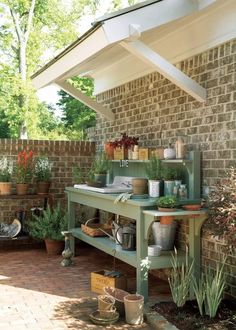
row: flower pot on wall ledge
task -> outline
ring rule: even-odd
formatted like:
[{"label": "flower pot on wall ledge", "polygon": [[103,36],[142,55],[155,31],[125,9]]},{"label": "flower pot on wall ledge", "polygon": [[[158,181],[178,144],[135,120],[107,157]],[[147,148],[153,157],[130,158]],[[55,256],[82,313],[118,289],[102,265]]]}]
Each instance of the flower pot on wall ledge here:
[{"label": "flower pot on wall ledge", "polygon": [[49,182],[44,182],[40,181],[38,182],[37,183],[37,194],[45,194],[49,193],[49,191],[51,183]]},{"label": "flower pot on wall ledge", "polygon": [[13,186],[12,182],[0,182],[0,195],[11,195],[12,191],[12,186]]},{"label": "flower pot on wall ledge", "polygon": [[27,183],[17,183],[16,186],[16,191],[17,195],[27,195],[28,193],[29,188],[29,184]]}]

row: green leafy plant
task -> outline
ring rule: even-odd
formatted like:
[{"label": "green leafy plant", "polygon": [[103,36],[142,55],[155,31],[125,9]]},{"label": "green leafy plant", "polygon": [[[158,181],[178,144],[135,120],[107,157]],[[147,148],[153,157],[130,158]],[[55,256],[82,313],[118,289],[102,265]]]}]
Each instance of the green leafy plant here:
[{"label": "green leafy plant", "polygon": [[3,157],[0,161],[0,182],[10,182],[11,180],[12,175],[13,171],[13,161],[9,160],[5,157]]},{"label": "green leafy plant", "polygon": [[167,166],[163,168],[162,175],[164,180],[169,181],[175,180],[177,177],[177,170],[176,168],[172,168]]},{"label": "green leafy plant", "polygon": [[190,284],[192,277],[193,267],[194,261],[190,262],[189,263],[188,249],[186,249],[185,262],[180,265],[178,261],[178,258],[177,251],[175,248],[175,252],[172,256],[171,263],[173,268],[172,269],[171,274],[168,279],[170,287],[173,300],[176,304],[178,308],[184,306],[189,294]]},{"label": "green leafy plant", "polygon": [[162,178],[162,163],[160,159],[155,155],[152,155],[150,158],[149,162],[146,164],[146,168],[145,168],[147,176],[149,180],[161,180]]},{"label": "green leafy plant", "polygon": [[163,208],[174,208],[178,207],[178,202],[176,198],[177,197],[171,196],[162,196],[164,197],[159,197],[157,200],[157,206]]},{"label": "green leafy plant", "polygon": [[79,167],[77,166],[73,166],[72,169],[72,174],[73,182],[79,184],[84,182],[83,176],[81,171]]},{"label": "green leafy plant", "polygon": [[96,155],[92,165],[92,169],[93,173],[98,174],[105,174],[109,171],[110,167],[110,163],[108,158],[106,154],[103,152],[101,152]]},{"label": "green leafy plant", "polygon": [[197,280],[195,276],[192,277],[192,283],[194,292],[197,302],[199,310],[201,316],[203,316],[203,305],[206,295],[206,287],[204,277],[202,273],[201,276],[197,282]]},{"label": "green leafy plant", "polygon": [[224,270],[225,260],[222,265],[217,264],[215,272],[209,267],[208,268],[205,275],[205,286],[206,294],[204,302],[204,305],[206,314],[210,316],[210,318],[214,318],[216,315],[217,311],[222,299],[224,290],[226,286],[226,277],[224,273]]},{"label": "green leafy plant", "polygon": [[44,182],[49,182],[51,179],[52,173],[51,171],[52,165],[49,160],[48,157],[44,156],[41,156],[36,158],[35,167],[35,176],[37,181]]},{"label": "green leafy plant", "polygon": [[59,203],[53,210],[49,205],[44,211],[43,209],[43,214],[40,216],[33,215],[34,219],[33,220],[29,222],[29,232],[31,236],[39,239],[43,239],[62,240],[64,236],[60,233],[64,230],[66,230],[68,221],[68,217],[67,213],[63,212],[61,207]]}]

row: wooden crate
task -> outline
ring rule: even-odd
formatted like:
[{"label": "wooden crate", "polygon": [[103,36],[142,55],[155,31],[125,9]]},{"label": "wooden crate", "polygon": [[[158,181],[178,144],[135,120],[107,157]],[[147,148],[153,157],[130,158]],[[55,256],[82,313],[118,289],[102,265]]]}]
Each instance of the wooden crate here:
[{"label": "wooden crate", "polygon": [[91,291],[100,294],[104,294],[103,288],[107,286],[113,287],[121,289],[126,290],[127,280],[125,275],[123,275],[120,277],[115,278],[109,277],[104,275],[105,270],[100,270],[102,271],[92,272],[91,275]]}]

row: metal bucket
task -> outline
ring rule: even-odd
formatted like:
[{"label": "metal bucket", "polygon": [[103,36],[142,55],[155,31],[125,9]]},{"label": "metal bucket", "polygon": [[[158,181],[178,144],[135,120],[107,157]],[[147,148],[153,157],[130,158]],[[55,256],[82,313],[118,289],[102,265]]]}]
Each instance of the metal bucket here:
[{"label": "metal bucket", "polygon": [[173,223],[168,225],[162,224],[159,222],[153,222],[152,226],[152,230],[154,239],[155,245],[158,245],[162,247],[162,250],[172,250],[174,246],[175,237],[177,224],[175,221]]}]

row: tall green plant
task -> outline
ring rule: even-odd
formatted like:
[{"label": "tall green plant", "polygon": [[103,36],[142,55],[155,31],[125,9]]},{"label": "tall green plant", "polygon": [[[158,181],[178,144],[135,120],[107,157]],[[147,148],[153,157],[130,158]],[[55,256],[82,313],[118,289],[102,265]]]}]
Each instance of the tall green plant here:
[{"label": "tall green plant", "polygon": [[194,261],[190,262],[189,263],[188,249],[186,249],[185,262],[181,263],[181,266],[178,261],[178,256],[176,248],[175,247],[175,252],[172,256],[171,262],[172,266],[173,270],[172,268],[171,274],[168,280],[171,290],[173,301],[176,303],[177,307],[183,307],[186,302],[187,298],[189,294],[190,283],[191,281]]},{"label": "tall green plant", "polygon": [[203,316],[203,305],[206,295],[206,287],[204,277],[202,273],[201,276],[199,280],[198,281],[194,275],[192,278],[192,284],[194,292],[197,302],[200,314]]},{"label": "tall green plant", "polygon": [[206,297],[205,295],[204,305],[206,314],[210,316],[210,318],[214,318],[216,315],[217,311],[222,299],[224,290],[226,286],[226,277],[224,273],[224,271],[225,259],[221,267],[218,263],[216,268],[215,275],[213,271],[209,266],[206,272],[205,279]]},{"label": "tall green plant", "polygon": [[103,152],[99,152],[95,157],[92,165],[92,169],[93,173],[98,174],[105,174],[109,171],[110,167],[110,163],[108,158],[106,154]]},{"label": "tall green plant", "polygon": [[149,162],[146,165],[146,173],[149,180],[161,180],[162,178],[162,163],[160,159],[155,155],[152,155],[150,158]]}]

